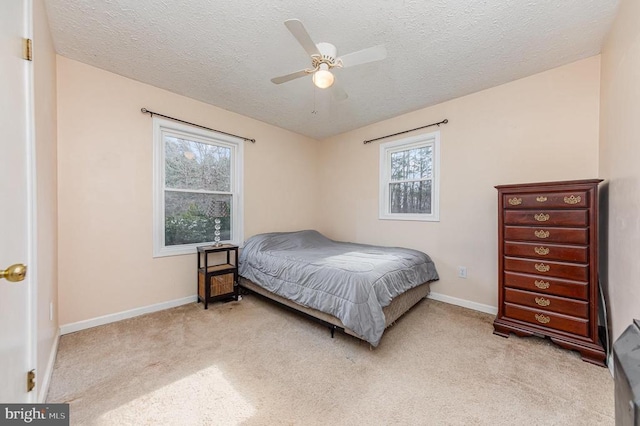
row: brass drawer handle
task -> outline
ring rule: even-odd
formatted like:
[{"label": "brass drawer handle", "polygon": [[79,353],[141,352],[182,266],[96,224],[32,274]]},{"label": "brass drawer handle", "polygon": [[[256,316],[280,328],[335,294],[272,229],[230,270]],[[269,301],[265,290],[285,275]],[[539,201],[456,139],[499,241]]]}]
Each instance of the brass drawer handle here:
[{"label": "brass drawer handle", "polygon": [[549,214],[539,213],[540,214],[535,214],[534,217],[537,221],[542,222],[548,221],[550,219],[550,215]]},{"label": "brass drawer handle", "polygon": [[544,307],[549,306],[551,302],[549,299],[545,299],[541,297],[536,297],[535,300],[536,304],[537,304]]},{"label": "brass drawer handle", "polygon": [[549,254],[550,250],[549,248],[543,247],[534,247],[534,250],[536,254],[541,255],[545,255]]},{"label": "brass drawer handle", "polygon": [[522,198],[519,198],[516,197],[508,199],[509,204],[512,205],[520,205],[522,202]]},{"label": "brass drawer handle", "polygon": [[548,289],[550,286],[550,284],[551,283],[540,280],[535,280],[534,285],[535,283],[535,286],[541,289]]},{"label": "brass drawer handle", "polygon": [[535,317],[537,321],[543,324],[545,324],[549,323],[551,319],[550,318],[549,316],[546,316],[542,314],[535,314]]},{"label": "brass drawer handle", "polygon": [[545,202],[547,201],[547,197],[545,196],[538,196],[536,199],[536,201],[541,202]]},{"label": "brass drawer handle", "polygon": [[534,233],[535,236],[539,238],[544,239],[548,238],[550,235],[549,231],[540,230],[536,230]]},{"label": "brass drawer handle", "polygon": [[539,264],[535,264],[535,269],[540,272],[547,272],[550,270],[550,266],[549,265]]},{"label": "brass drawer handle", "polygon": [[572,195],[568,197],[564,197],[564,202],[568,204],[576,204],[580,202],[581,200],[581,196],[576,196]]}]

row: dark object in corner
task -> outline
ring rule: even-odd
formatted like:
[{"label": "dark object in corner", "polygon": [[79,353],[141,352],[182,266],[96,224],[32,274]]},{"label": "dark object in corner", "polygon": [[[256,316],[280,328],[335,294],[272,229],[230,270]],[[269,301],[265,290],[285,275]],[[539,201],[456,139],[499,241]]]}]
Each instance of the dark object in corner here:
[{"label": "dark object in corner", "polygon": [[633,324],[628,327],[616,341],[613,345],[615,393],[615,424],[618,426],[640,426],[640,320],[635,319]]}]

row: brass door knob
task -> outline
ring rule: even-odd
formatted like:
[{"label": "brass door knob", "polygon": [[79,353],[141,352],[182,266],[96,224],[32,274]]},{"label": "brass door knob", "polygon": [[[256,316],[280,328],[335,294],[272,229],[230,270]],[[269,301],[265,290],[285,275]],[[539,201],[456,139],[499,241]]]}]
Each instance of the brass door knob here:
[{"label": "brass door knob", "polygon": [[27,269],[26,265],[20,264],[15,264],[10,266],[4,270],[0,270],[0,279],[4,278],[11,282],[16,282],[23,281],[27,273]]}]

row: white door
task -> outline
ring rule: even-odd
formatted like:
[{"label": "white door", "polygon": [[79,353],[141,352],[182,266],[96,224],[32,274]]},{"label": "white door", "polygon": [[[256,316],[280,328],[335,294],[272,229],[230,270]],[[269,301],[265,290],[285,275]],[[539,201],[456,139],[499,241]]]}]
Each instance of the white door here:
[{"label": "white door", "polygon": [[[30,38],[31,24],[31,0],[0,0],[0,269],[4,270],[13,264],[29,264],[31,256],[30,241],[32,237],[31,202],[33,196],[32,181],[30,173],[33,156],[32,141],[32,115],[31,111],[32,63],[23,59],[23,38]],[[0,279],[0,403],[14,403],[35,402],[32,396],[35,392],[27,393],[27,372],[33,368],[33,352],[31,337],[32,317],[29,273],[25,280],[16,282]]]}]

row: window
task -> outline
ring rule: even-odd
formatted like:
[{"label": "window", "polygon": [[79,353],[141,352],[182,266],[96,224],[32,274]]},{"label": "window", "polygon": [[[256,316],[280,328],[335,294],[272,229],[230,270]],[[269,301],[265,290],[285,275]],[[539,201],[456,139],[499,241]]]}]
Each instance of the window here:
[{"label": "window", "polygon": [[386,143],[380,145],[380,192],[379,219],[403,220],[439,221],[439,146],[440,132],[429,133]]},{"label": "window", "polygon": [[215,218],[220,219],[220,241],[236,244],[242,243],[242,183],[243,141],[232,137],[154,117],[154,257],[194,253],[195,247],[214,242]]}]

